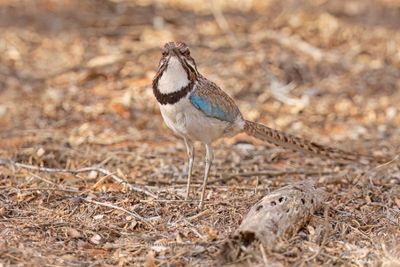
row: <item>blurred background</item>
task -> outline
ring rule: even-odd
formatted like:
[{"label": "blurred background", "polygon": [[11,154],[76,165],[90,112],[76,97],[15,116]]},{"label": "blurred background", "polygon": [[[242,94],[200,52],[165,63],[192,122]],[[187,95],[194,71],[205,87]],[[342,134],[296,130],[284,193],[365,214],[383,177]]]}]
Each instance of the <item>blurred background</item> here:
[{"label": "blurred background", "polygon": [[[216,83],[235,99],[245,118],[264,123],[271,127],[326,144],[368,154],[396,154],[400,144],[400,0],[361,0],[345,1],[303,0],[229,1],[221,0],[205,1],[171,0],[148,1],[108,0],[35,0],[0,0],[0,157],[54,167],[73,167],[101,162],[110,157],[109,153],[122,153],[121,158],[108,160],[109,166],[121,168],[133,180],[147,184],[150,174],[156,184],[159,179],[181,178],[185,169],[185,151],[183,142],[164,125],[151,89],[151,82],[156,72],[162,47],[166,41],[182,40],[189,45],[201,73]],[[275,155],[268,145],[243,135],[218,141],[215,174],[225,171],[256,170],[271,162]],[[241,144],[248,144],[247,148],[263,155],[256,161],[244,162]],[[279,162],[285,166],[302,166],[304,162],[287,150],[285,156],[293,161]],[[238,157],[227,159],[228,150],[236,151]],[[202,160],[198,160],[197,172],[202,173]],[[132,159],[123,153],[133,153]],[[307,162],[316,163],[312,157]],[[196,156],[202,157],[202,149]]]},{"label": "blurred background", "polygon": [[[324,214],[316,214],[311,223],[283,246],[284,250],[276,259],[288,266],[314,264],[365,266],[398,266],[383,263],[399,263],[399,245],[400,173],[395,164],[371,171],[352,165],[344,167],[313,157],[273,147],[243,135],[217,141],[206,206],[213,211],[196,216],[195,203],[182,201],[185,187],[186,153],[183,142],[164,125],[151,89],[152,79],[156,72],[162,47],[168,41],[184,41],[189,45],[200,72],[234,98],[245,118],[264,123],[271,127],[315,141],[359,153],[394,156],[400,149],[400,0],[208,0],[0,0],[0,158],[31,164],[56,168],[76,168],[98,165],[134,184],[147,186],[163,200],[159,202],[138,193],[124,191],[123,187],[95,172],[89,174],[49,173],[27,171],[0,166],[0,237],[0,258],[10,263],[26,263],[80,266],[108,263],[112,266],[144,262],[163,264],[168,256],[183,255],[182,264],[190,262],[204,263],[215,258],[219,243],[237,227],[248,208],[269,191],[310,177],[332,197]],[[77,201],[66,188],[81,195],[134,210],[154,223],[151,228],[122,212]],[[194,186],[198,189],[203,175],[203,148],[198,145],[194,171]],[[177,242],[199,242],[197,247],[168,247],[164,250],[150,249],[152,243]],[[273,175],[256,176],[253,172],[272,171]]]},{"label": "blurred background", "polygon": [[106,0],[80,1],[76,0],[0,0],[0,115],[1,137],[8,139],[21,135],[23,131],[52,131],[51,138],[57,138],[58,131],[73,145],[89,142],[114,143],[127,137],[132,141],[168,141],[172,137],[160,132],[164,128],[151,89],[151,80],[155,73],[163,44],[172,40],[182,40],[190,46],[200,71],[234,97],[246,118],[263,122],[270,126],[322,141],[371,140],[389,141],[399,135],[400,67],[400,0],[357,0],[349,1],[305,0],[227,1],[223,0],[205,1],[173,0],[146,1]]}]

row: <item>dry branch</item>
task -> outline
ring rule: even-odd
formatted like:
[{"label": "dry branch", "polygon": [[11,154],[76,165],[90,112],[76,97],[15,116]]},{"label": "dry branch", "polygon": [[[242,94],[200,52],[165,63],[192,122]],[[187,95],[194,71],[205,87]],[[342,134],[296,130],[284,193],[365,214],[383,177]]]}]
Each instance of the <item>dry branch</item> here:
[{"label": "dry branch", "polygon": [[254,172],[245,172],[241,173],[225,174],[221,174],[221,178],[215,179],[208,182],[208,184],[213,184],[221,182],[224,182],[228,180],[233,179],[240,177],[253,177],[262,176],[273,177],[285,175],[293,175],[297,174],[302,175],[309,175],[307,176],[316,175],[329,175],[334,173],[336,172],[332,172],[317,170],[301,170],[303,169],[295,170],[276,170],[273,169],[269,170]]},{"label": "dry branch", "polygon": [[89,198],[80,198],[85,202],[101,206],[107,207],[112,209],[119,210],[147,224],[148,225],[153,226],[147,222],[146,219],[141,216],[135,212],[134,211],[130,211],[124,208],[108,203],[101,202],[95,201]]},{"label": "dry branch", "polygon": [[0,159],[0,165],[5,165],[3,166],[11,165],[12,167],[16,167],[26,169],[33,170],[50,173],[59,173],[57,172],[77,174],[78,173],[95,171],[103,174],[110,177],[115,181],[125,186],[130,190],[136,192],[142,193],[157,199],[157,196],[149,191],[145,189],[138,186],[135,186],[129,183],[122,178],[118,176],[103,168],[93,166],[76,169],[66,169],[56,168],[40,167],[16,162],[9,160]]},{"label": "dry branch", "polygon": [[309,218],[316,210],[320,208],[325,198],[323,189],[316,189],[311,181],[307,181],[298,183],[281,188],[267,195],[253,206],[231,238],[224,244],[221,253],[223,259],[229,261],[236,260],[243,250],[245,248],[251,245],[255,241],[260,241],[263,247],[270,249],[276,246],[282,238],[295,234],[307,222]]}]

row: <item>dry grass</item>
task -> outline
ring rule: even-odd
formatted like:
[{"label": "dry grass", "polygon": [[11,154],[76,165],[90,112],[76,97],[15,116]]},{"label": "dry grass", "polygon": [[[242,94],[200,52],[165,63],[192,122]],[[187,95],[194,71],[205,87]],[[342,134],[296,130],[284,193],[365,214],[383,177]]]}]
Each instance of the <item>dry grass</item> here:
[{"label": "dry grass", "polygon": [[[56,266],[134,265],[215,265],[222,243],[238,226],[251,205],[271,190],[308,178],[313,180],[330,195],[324,209],[317,213],[303,229],[281,242],[274,251],[264,251],[259,247],[242,256],[234,265],[262,265],[266,258],[278,266],[324,265],[369,266],[400,266],[400,174],[398,161],[379,167],[352,164],[344,165],[274,148],[243,135],[218,141],[205,210],[196,211],[198,191],[191,202],[184,202],[186,153],[182,141],[172,135],[164,126],[150,87],[159,57],[159,47],[167,40],[185,40],[191,47],[200,71],[227,91],[236,101],[245,117],[300,136],[360,153],[395,156],[399,151],[400,137],[400,2],[395,0],[367,1],[253,1],[245,5],[222,0],[208,6],[199,1],[190,4],[186,1],[58,1],[52,0],[22,1],[2,0],[0,6],[0,158],[31,165],[53,168],[79,168],[98,166],[111,172],[49,173],[5,165],[0,165],[0,265]],[[194,178],[198,190],[203,172],[203,148],[197,147]],[[134,185],[152,191],[157,198],[133,191],[111,178],[112,174]]]}]

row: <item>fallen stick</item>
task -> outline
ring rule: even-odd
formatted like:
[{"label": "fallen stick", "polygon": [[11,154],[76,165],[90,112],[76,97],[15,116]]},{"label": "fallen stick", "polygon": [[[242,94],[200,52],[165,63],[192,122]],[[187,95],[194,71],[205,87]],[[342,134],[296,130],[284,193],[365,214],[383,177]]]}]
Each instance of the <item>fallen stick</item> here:
[{"label": "fallen stick", "polygon": [[222,182],[224,182],[228,180],[237,178],[242,177],[250,177],[263,176],[272,177],[286,175],[299,174],[312,176],[310,175],[327,175],[335,173],[333,172],[324,171],[318,170],[301,170],[303,169],[295,170],[275,170],[271,169],[271,170],[260,171],[256,172],[245,172],[241,173],[225,174],[221,174],[221,178],[214,179],[209,181],[208,184],[212,184]]},{"label": "fallen stick", "polygon": [[59,173],[57,172],[66,173],[70,173],[74,174],[78,173],[95,171],[104,175],[111,177],[115,181],[125,186],[130,190],[136,192],[142,193],[157,199],[156,195],[145,189],[131,184],[126,181],[118,176],[103,168],[98,167],[94,166],[77,169],[67,169],[55,168],[41,167],[20,163],[9,160],[0,159],[0,165],[5,165],[3,166],[12,165],[10,166],[26,169],[33,170],[50,173]]},{"label": "fallen stick", "polygon": [[265,249],[271,250],[275,247],[281,239],[289,237],[297,233],[300,228],[304,226],[314,212],[321,207],[325,197],[324,190],[315,188],[313,182],[307,181],[289,185],[272,192],[267,195],[253,206],[243,220],[240,226],[228,240],[224,244],[220,252],[221,258],[224,262],[229,262],[236,261],[255,241],[259,241]]},{"label": "fallen stick", "polygon": [[97,205],[107,207],[112,209],[119,210],[131,216],[140,221],[141,221],[150,226],[152,226],[151,224],[146,221],[147,220],[135,212],[134,211],[130,211],[124,208],[108,203],[101,202],[93,200],[89,198],[79,198],[83,201]]}]

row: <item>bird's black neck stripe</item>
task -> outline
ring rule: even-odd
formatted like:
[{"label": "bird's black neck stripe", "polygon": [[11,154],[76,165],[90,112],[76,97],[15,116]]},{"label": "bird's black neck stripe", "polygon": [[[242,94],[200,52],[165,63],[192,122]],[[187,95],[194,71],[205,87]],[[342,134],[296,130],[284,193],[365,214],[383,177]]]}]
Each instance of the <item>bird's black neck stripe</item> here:
[{"label": "bird's black neck stripe", "polygon": [[180,90],[166,94],[161,93],[159,89],[158,90],[158,85],[159,77],[156,79],[154,79],[153,84],[153,92],[158,102],[163,105],[168,104],[174,104],[176,103],[183,98],[192,90],[194,86],[194,82],[192,81],[188,84],[180,89]]},{"label": "bird's black neck stripe", "polygon": [[187,74],[187,78],[188,78],[190,82],[188,84],[177,91],[165,94],[161,93],[158,87],[158,83],[164,72],[167,68],[167,64],[166,64],[160,68],[158,73],[154,79],[152,84],[153,88],[153,92],[158,102],[163,105],[168,104],[174,104],[181,100],[183,98],[193,89],[195,81],[193,80],[197,79],[197,74],[193,77],[191,77],[191,69],[195,73],[192,67],[184,61],[180,59],[179,58],[180,62],[181,60],[182,66],[185,70]]}]

